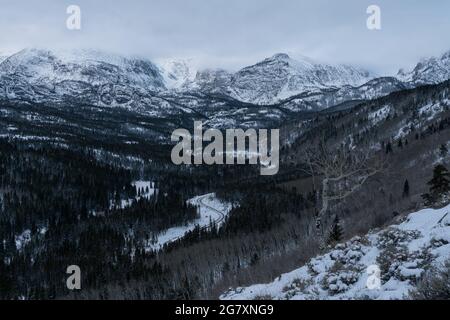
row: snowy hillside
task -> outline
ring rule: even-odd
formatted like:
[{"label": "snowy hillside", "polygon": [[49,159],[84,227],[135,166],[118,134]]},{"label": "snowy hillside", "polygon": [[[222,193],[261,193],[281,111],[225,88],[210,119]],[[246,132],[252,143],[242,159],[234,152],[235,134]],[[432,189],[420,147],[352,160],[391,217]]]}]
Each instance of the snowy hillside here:
[{"label": "snowy hillside", "polygon": [[195,63],[193,59],[163,59],[156,62],[156,63],[163,78],[166,88],[171,89],[177,90],[182,88],[195,79],[197,72],[198,68]]},{"label": "snowy hillside", "polygon": [[40,85],[53,85],[65,81],[79,81],[86,82],[92,85],[113,84],[127,84],[150,88],[159,88],[163,86],[162,79],[153,63],[147,60],[128,58],[117,55],[102,52],[94,50],[83,50],[51,51],[39,49],[25,49],[7,58],[0,66],[0,72],[1,76],[22,74],[31,83],[39,82]]},{"label": "snowy hillside", "polygon": [[363,84],[374,78],[374,75],[367,71],[352,66],[340,65],[335,66],[316,62],[303,56],[298,60],[292,59],[288,54],[280,53],[253,65],[244,68],[235,73],[219,69],[200,70],[194,79],[185,86],[185,90],[198,90],[203,92],[218,93],[230,96],[240,101],[262,105],[270,105],[298,94],[306,92],[320,92],[326,89],[347,86],[355,87]]},{"label": "snowy hillside", "polygon": [[274,282],[267,284],[259,284],[244,288],[231,289],[222,295],[220,299],[254,299],[260,297],[271,299],[400,299],[407,298],[409,291],[414,288],[417,280],[431,267],[441,267],[450,257],[450,205],[439,210],[427,209],[411,214],[400,224],[392,226],[378,232],[371,233],[364,237],[356,237],[345,243],[338,245],[328,253],[310,260],[305,266],[277,278]]},{"label": "snowy hillside", "polygon": [[280,53],[264,60],[252,66],[247,67],[234,74],[230,87],[231,94],[241,101],[263,104],[271,104],[290,97],[305,91],[311,91],[331,87],[340,87],[345,85],[358,86],[370,80],[374,77],[370,72],[357,68],[349,66],[341,65],[334,66],[326,64],[318,63],[308,58],[304,57],[299,60],[294,60],[288,54]]},{"label": "snowy hillside", "polygon": [[409,72],[405,72],[404,70],[400,70],[397,76],[399,79],[405,82],[411,82],[415,84],[436,84],[444,81],[450,79],[450,50],[439,57],[434,57],[420,61],[413,70]]},{"label": "snowy hillside", "polygon": [[34,101],[62,101],[70,97],[98,105],[122,105],[134,100],[137,94],[146,94],[150,90],[165,89],[163,79],[154,64],[148,60],[129,58],[93,50],[53,51],[38,49],[25,49],[10,56],[0,63],[0,96],[10,99],[28,99]]}]

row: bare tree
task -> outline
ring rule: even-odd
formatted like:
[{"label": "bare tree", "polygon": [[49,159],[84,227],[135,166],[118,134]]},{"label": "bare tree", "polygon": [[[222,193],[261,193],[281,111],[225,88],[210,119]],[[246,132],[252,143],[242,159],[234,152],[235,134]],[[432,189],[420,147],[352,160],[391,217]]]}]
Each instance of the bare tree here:
[{"label": "bare tree", "polygon": [[322,245],[325,243],[323,228],[323,220],[327,213],[331,202],[343,200],[351,195],[360,188],[361,188],[368,179],[383,170],[385,163],[366,147],[355,148],[354,146],[342,145],[335,148],[328,148],[323,141],[317,146],[308,148],[304,154],[308,167],[307,171],[311,174],[314,181],[316,176],[322,179],[321,194],[321,208],[316,217],[316,229],[317,235]]}]

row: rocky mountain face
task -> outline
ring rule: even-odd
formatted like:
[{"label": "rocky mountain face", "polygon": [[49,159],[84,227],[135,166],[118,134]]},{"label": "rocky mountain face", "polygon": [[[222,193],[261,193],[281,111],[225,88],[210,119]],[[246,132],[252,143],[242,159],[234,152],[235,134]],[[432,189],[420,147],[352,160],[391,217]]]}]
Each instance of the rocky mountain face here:
[{"label": "rocky mountain face", "polygon": [[63,102],[68,98],[73,97],[84,102],[101,106],[120,105],[126,105],[132,101],[135,95],[146,95],[150,91],[164,89],[164,82],[162,77],[155,65],[149,61],[137,59],[131,59],[113,55],[107,55],[93,51],[55,52],[35,49],[25,49],[5,59],[0,65],[0,80],[1,88],[0,95],[5,98],[10,99],[28,100],[42,102]]},{"label": "rocky mountain face", "polygon": [[319,110],[338,105],[347,101],[353,101],[373,99],[383,96],[395,91],[407,89],[426,84],[436,84],[450,79],[450,51],[438,58],[431,58],[420,62],[414,69],[409,72],[402,70],[394,77],[377,77],[372,73],[363,69],[345,65],[339,65],[335,66],[316,62],[304,56],[296,60],[283,53],[277,54],[253,65],[244,68],[235,73],[220,69],[198,70],[185,63],[171,63],[178,66],[172,73],[180,75],[176,77],[178,85],[176,88],[181,92],[201,92],[207,94],[219,94],[227,96],[239,101],[259,105],[289,105],[290,110]]},{"label": "rocky mountain face", "polygon": [[436,84],[448,80],[450,77],[450,51],[449,51],[439,57],[433,57],[428,59],[424,59],[416,65],[416,66],[413,70],[409,72],[405,72],[404,70],[400,70],[397,76],[399,79],[405,82],[409,82],[415,85],[432,84]]},{"label": "rocky mountain face", "polygon": [[301,60],[294,60],[286,54],[280,53],[253,65],[244,68],[235,73],[220,69],[199,70],[194,77],[190,76],[193,72],[181,61],[170,66],[171,71],[175,65],[177,69],[169,73],[182,76],[175,76],[179,84],[176,88],[182,91],[198,91],[226,95],[243,102],[261,105],[272,105],[290,97],[305,92],[317,92],[321,90],[346,86],[360,86],[375,77],[368,71],[345,65],[334,66],[315,62],[303,56]]},{"label": "rocky mountain face", "polygon": [[169,89],[173,89],[175,90],[183,88],[188,82],[193,81],[197,73],[197,69],[194,65],[194,61],[191,59],[165,59],[158,62],[157,63],[160,72],[164,80],[165,86]]},{"label": "rocky mountain face", "polygon": [[314,91],[307,91],[286,99],[279,103],[280,106],[293,112],[310,111],[315,111],[322,110],[334,107],[335,108],[344,109],[362,101],[374,99],[387,95],[392,92],[413,88],[409,83],[404,83],[393,77],[376,78],[358,87],[347,85],[337,88],[330,88]]},{"label": "rocky mountain face", "polygon": [[300,60],[291,59],[287,54],[277,54],[252,66],[243,69],[233,75],[230,85],[230,93],[238,100],[260,104],[273,104],[297,94],[308,91],[315,91],[323,89],[340,87],[345,85],[358,86],[370,80],[373,76],[367,71],[344,65],[334,66],[317,63],[307,58]]}]

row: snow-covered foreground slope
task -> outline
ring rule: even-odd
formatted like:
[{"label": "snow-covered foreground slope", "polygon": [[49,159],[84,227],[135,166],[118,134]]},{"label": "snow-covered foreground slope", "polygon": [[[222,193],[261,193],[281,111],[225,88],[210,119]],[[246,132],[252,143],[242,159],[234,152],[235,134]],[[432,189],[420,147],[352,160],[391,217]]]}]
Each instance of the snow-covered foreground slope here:
[{"label": "snow-covered foreground slope", "polygon": [[199,210],[199,218],[187,224],[188,225],[174,227],[167,230],[159,235],[156,241],[150,241],[147,246],[147,250],[157,250],[162,248],[166,244],[177,240],[183,237],[188,232],[193,230],[198,226],[201,228],[209,228],[213,222],[218,226],[223,222],[226,216],[231,211],[232,205],[229,203],[225,203],[216,198],[215,193],[212,193],[195,197],[189,200],[188,203],[197,206]]},{"label": "snow-covered foreground slope", "polygon": [[338,245],[327,254],[314,258],[306,265],[289,273],[281,275],[274,282],[267,284],[259,284],[244,288],[231,289],[222,295],[220,299],[253,299],[259,297],[273,299],[403,299],[408,297],[408,292],[415,287],[416,281],[431,267],[439,267],[450,258],[450,206],[438,210],[428,209],[410,214],[404,222],[375,233],[370,233],[364,237],[356,237],[346,243]]}]

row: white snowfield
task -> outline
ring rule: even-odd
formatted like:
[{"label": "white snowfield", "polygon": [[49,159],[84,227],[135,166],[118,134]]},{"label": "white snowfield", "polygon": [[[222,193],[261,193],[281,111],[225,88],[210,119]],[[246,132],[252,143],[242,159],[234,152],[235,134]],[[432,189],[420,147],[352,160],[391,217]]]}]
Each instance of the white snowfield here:
[{"label": "white snowfield", "polygon": [[199,218],[183,226],[179,226],[171,228],[158,235],[156,242],[150,240],[146,247],[147,251],[155,250],[159,250],[166,244],[177,240],[183,237],[188,232],[193,230],[198,226],[205,229],[209,228],[211,224],[215,222],[218,227],[224,222],[225,218],[232,209],[232,204],[220,201],[216,196],[214,192],[206,195],[197,196],[189,200],[188,203],[197,206],[199,210]]},{"label": "white snowfield", "polygon": [[411,214],[401,224],[389,227],[381,231],[370,233],[365,237],[356,237],[345,243],[338,245],[327,254],[314,258],[304,266],[289,273],[281,275],[274,282],[267,284],[259,284],[243,288],[231,289],[219,298],[226,300],[250,300],[255,298],[304,300],[309,299],[375,299],[380,300],[407,299],[410,290],[414,289],[416,281],[430,268],[435,267],[440,268],[450,257],[450,205],[439,210],[427,209]]}]

